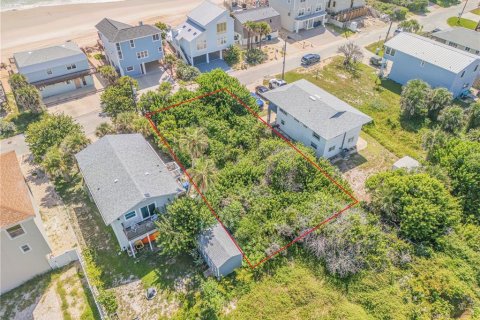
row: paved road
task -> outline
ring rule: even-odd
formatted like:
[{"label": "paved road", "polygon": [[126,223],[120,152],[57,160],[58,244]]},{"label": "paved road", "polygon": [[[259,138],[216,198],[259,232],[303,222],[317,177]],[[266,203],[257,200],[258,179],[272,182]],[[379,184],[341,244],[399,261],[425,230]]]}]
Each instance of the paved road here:
[{"label": "paved road", "polygon": [[[85,132],[88,136],[93,138],[95,129],[101,122],[108,121],[108,118],[102,117],[100,107],[99,94],[97,94],[62,104],[53,108],[49,108],[49,112],[63,112],[72,116],[79,123],[84,127]],[[248,85],[261,82],[265,76],[272,76],[281,73],[282,69],[282,62],[279,60],[244,70],[232,72],[231,75],[237,77],[243,84]],[[436,8],[431,10],[432,12],[426,15],[413,17],[423,25],[425,31],[430,31],[435,28],[444,28],[448,27],[446,21],[448,17],[455,16],[460,12],[464,3],[448,8]],[[385,37],[389,26],[387,26],[375,29],[361,32],[350,39],[361,46],[367,45]],[[18,155],[22,155],[29,152],[23,135],[19,135],[0,141],[0,151],[3,152],[12,150],[16,150]],[[337,48],[342,44],[350,40],[342,37],[337,37],[334,41],[330,41],[324,45],[316,46],[311,52],[320,54],[323,59],[336,55]],[[287,45],[287,56],[286,60],[285,71],[293,70],[299,66],[300,57],[306,52],[297,52],[288,56],[289,48]],[[467,5],[465,12],[472,10],[477,6],[477,1],[470,1]],[[396,25],[394,22],[391,33],[395,29]],[[153,83],[158,80],[152,79]]]}]

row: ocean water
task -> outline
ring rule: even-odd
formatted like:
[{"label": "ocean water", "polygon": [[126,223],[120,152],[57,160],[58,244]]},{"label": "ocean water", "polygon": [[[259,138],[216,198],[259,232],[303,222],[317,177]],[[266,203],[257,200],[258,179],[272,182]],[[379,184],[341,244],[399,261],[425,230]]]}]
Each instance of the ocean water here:
[{"label": "ocean water", "polygon": [[1,11],[14,10],[22,10],[42,6],[50,6],[70,4],[90,3],[109,2],[120,1],[124,0],[1,0]]}]

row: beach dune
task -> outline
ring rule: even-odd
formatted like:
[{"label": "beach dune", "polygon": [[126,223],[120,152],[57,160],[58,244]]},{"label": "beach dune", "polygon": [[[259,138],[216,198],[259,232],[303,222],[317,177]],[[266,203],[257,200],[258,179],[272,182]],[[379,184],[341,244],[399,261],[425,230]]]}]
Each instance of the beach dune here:
[{"label": "beach dune", "polygon": [[[161,21],[174,26],[180,23],[187,13],[203,0],[127,0],[104,3],[74,4],[43,7],[14,11],[7,11],[1,12],[1,61],[6,63],[8,59],[15,52],[38,48],[60,43],[70,39],[76,42],[81,46],[92,45],[97,41],[95,25],[103,18],[107,17],[127,23],[136,24],[140,21],[147,23],[153,23],[157,21]],[[222,0],[211,1],[221,4]]]}]

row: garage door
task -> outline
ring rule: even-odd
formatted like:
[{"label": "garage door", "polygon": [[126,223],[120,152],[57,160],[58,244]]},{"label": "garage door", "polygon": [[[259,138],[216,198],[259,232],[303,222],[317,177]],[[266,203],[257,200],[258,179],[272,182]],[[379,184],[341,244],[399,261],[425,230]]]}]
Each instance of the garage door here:
[{"label": "garage door", "polygon": [[209,53],[209,59],[210,61],[215,60],[221,59],[220,58],[220,51],[217,51]]},{"label": "garage door", "polygon": [[206,58],[206,54],[199,56],[193,58],[193,61],[194,65],[200,64],[201,63],[205,63],[207,61]]}]

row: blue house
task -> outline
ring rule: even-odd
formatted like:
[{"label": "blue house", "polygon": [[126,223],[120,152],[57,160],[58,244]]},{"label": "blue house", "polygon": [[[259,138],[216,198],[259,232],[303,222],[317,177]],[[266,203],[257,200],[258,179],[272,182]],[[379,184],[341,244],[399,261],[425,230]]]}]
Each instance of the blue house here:
[{"label": "blue house", "polygon": [[448,89],[456,97],[469,90],[480,73],[480,57],[472,53],[414,34],[405,32],[402,32],[385,43],[385,52],[384,57],[393,63],[388,78],[403,85],[410,80],[415,79],[420,79],[428,83],[433,87],[443,87]]},{"label": "blue house", "polygon": [[117,69],[121,76],[137,76],[146,74],[151,69],[155,69],[164,55],[163,51],[161,33],[160,29],[150,25],[145,25],[140,22],[138,26],[134,26],[105,18],[96,25],[101,42],[102,42],[106,57],[109,63]]},{"label": "blue house", "polygon": [[41,93],[42,97],[45,98],[64,93],[70,92],[83,87],[93,86],[93,80],[91,75],[93,71],[89,64],[86,56],[83,52],[74,42],[69,41],[63,44],[30,51],[18,52],[13,55],[16,67],[19,73],[24,75],[29,83],[37,87]]}]

